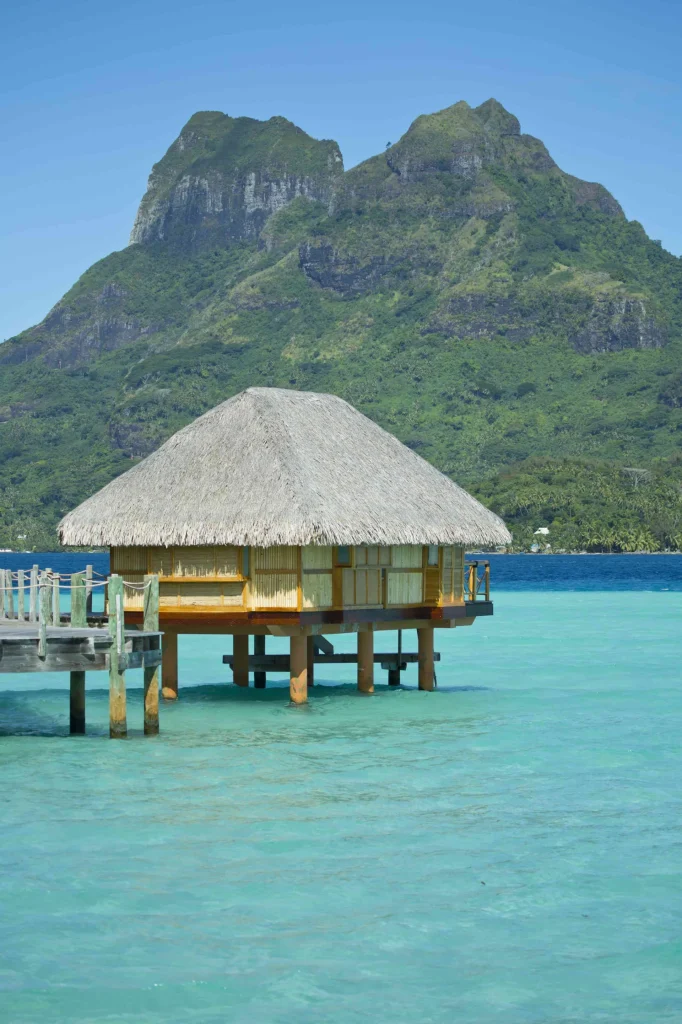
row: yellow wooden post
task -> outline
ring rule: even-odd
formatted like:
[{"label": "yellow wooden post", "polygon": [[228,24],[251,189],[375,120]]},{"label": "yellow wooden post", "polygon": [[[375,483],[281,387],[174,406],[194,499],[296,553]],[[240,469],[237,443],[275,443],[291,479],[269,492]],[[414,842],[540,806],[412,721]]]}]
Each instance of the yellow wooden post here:
[{"label": "yellow wooden post", "polygon": [[418,688],[421,690],[432,691],[434,687],[434,629],[431,625],[417,629],[418,639]]},{"label": "yellow wooden post", "polygon": [[358,656],[357,679],[357,687],[359,691],[366,693],[374,693],[374,635],[372,631],[367,630],[357,633]]},{"label": "yellow wooden post", "polygon": [[290,637],[290,697],[292,702],[296,704],[302,704],[307,702],[307,692],[308,688],[307,671],[307,638],[301,635]]},{"label": "yellow wooden post", "polygon": [[[159,731],[159,673],[158,666],[144,666],[144,735],[156,735]],[[145,587],[143,601],[144,614],[143,619],[143,628],[145,632],[159,632],[159,584],[158,575],[145,575],[144,580]]]},{"label": "yellow wooden post", "polygon": [[490,563],[486,561],[485,568],[485,600],[488,601],[490,600]]},{"label": "yellow wooden post", "polygon": [[249,639],[248,635],[233,635],[233,676],[234,682],[237,686],[248,687],[249,683]]},{"label": "yellow wooden post", "polygon": [[166,699],[172,700],[178,698],[178,633],[165,627],[162,642],[162,671],[161,675],[162,687],[162,696]]},{"label": "yellow wooden post", "polygon": [[469,568],[468,583],[469,597],[469,601],[475,601],[476,599],[477,563],[470,563]]}]

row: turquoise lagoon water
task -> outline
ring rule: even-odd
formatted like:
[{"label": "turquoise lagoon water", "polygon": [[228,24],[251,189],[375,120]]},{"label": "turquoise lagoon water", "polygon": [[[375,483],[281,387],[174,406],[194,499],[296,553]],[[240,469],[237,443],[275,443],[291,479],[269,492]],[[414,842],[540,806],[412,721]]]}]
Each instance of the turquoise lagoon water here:
[{"label": "turquoise lagoon water", "polygon": [[[88,693],[88,736],[68,738],[66,678],[0,676],[0,1020],[11,1022],[245,1022],[249,1024],[383,1021],[530,1024],[549,1022],[679,1022],[682,1018],[682,845],[680,841],[682,596],[677,559],[669,577],[660,559],[648,590],[570,591],[551,579],[532,590],[522,574],[560,570],[521,568],[495,596],[495,617],[437,636],[439,688],[434,694],[417,693],[412,668],[403,689],[359,696],[352,687],[352,668],[339,666],[303,709],[289,708],[284,680],[265,691],[236,691],[220,661],[230,644],[216,637],[181,640],[181,700],[161,707],[161,736],[143,738],[140,675],[129,672],[129,740],[107,741],[107,696],[96,673]],[[584,576],[608,561],[583,558]],[[388,633],[378,641],[388,649],[396,640]]]}]

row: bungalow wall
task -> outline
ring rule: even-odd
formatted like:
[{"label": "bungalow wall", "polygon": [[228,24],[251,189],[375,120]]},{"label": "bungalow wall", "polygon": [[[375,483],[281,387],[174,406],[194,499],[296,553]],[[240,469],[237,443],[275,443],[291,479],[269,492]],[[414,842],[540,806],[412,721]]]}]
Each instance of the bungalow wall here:
[{"label": "bungalow wall", "polygon": [[[117,547],[111,549],[111,572],[121,574],[127,584],[140,584],[145,573],[157,573],[160,578],[160,611],[182,608],[192,611],[309,610],[318,609],[403,607],[460,604],[464,601],[464,548],[456,546],[403,545],[386,547],[370,546],[245,548],[225,546],[187,547]],[[134,586],[125,586],[125,609],[138,610],[143,606],[142,591]]]}]

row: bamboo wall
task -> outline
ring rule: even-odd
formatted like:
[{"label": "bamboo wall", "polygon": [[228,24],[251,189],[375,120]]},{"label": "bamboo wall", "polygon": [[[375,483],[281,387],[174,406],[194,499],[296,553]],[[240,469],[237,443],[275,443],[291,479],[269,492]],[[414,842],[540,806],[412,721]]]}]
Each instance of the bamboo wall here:
[{"label": "bamboo wall", "polygon": [[[119,547],[111,549],[111,572],[120,574],[128,583],[140,583],[146,573],[158,573],[160,577],[160,608],[186,608],[190,610],[300,610],[339,608],[373,608],[455,604],[463,602],[464,550],[457,546],[425,547],[418,544],[389,547],[361,546],[344,548],[322,547],[303,547],[244,548],[223,546],[160,548]],[[125,587],[125,609],[142,608],[142,591]]]}]

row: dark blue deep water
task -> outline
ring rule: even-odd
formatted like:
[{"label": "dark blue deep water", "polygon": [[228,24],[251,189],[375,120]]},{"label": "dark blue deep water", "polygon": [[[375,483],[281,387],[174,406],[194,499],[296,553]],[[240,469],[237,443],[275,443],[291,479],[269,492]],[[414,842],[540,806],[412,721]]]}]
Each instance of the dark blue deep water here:
[{"label": "dark blue deep water", "polygon": [[[438,690],[418,693],[412,667],[402,688],[390,693],[379,670],[375,695],[357,694],[351,665],[328,669],[304,709],[288,706],[286,679],[276,677],[264,692],[234,688],[220,660],[231,644],[218,636],[180,638],[180,700],[161,707],[161,736],[143,738],[141,673],[128,672],[128,741],[108,741],[106,676],[89,674],[86,736],[69,738],[67,676],[0,676],[0,1021],[10,1024],[366,1024],[678,1024],[682,1019],[682,558],[674,556],[491,556],[495,616],[437,635]],[[68,573],[91,562],[105,574],[105,556],[1,555],[3,566],[47,565]],[[395,635],[377,634],[377,649],[394,649]],[[353,650],[353,636],[332,638],[338,650]],[[404,649],[414,648],[414,633],[405,632]]]},{"label": "dark blue deep water", "polygon": [[[643,591],[682,590],[682,555],[505,555],[471,554],[469,558],[488,559],[491,563],[492,583],[494,590],[514,590]],[[66,573],[80,571],[88,564],[92,564],[95,570],[105,575],[109,572],[109,558],[107,554],[40,553],[36,554],[0,553],[0,568],[27,569],[36,563]]]}]

